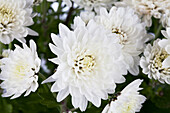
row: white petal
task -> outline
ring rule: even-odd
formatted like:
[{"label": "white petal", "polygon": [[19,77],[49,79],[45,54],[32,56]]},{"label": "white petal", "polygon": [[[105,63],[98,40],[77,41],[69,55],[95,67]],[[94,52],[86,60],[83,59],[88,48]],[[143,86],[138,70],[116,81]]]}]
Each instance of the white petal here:
[{"label": "white petal", "polygon": [[68,27],[63,24],[60,23],[59,26],[59,33],[62,38],[64,38],[69,37],[70,29],[69,31]]},{"label": "white petal", "polygon": [[109,112],[109,107],[110,107],[108,103],[103,110],[102,113],[109,113],[108,110]]},{"label": "white petal", "polygon": [[86,98],[83,96],[80,101],[81,101],[80,108],[81,111],[85,111],[87,107],[88,102]]},{"label": "white petal", "polygon": [[49,46],[52,52],[57,55],[61,55],[63,53],[61,49],[60,49],[54,45],[50,43]]},{"label": "white petal", "polygon": [[47,59],[50,61],[56,64],[60,64],[60,62],[61,64],[60,59],[56,58],[51,58],[53,59]]},{"label": "white petal", "polygon": [[170,56],[169,56],[163,61],[162,66],[164,68],[170,68]]},{"label": "white petal", "polygon": [[92,102],[96,107],[100,107],[101,103],[101,99],[96,96],[97,97],[93,97]]},{"label": "white petal", "polygon": [[57,96],[57,102],[60,102],[64,99],[69,95],[69,91],[68,88],[66,88],[60,91],[59,92]]},{"label": "white petal", "polygon": [[50,76],[50,77],[43,81],[41,84],[52,82],[54,82],[56,80],[51,77],[53,76]]},{"label": "white petal", "polygon": [[27,28],[29,35],[35,36],[39,36],[39,34],[31,29],[29,28]]}]

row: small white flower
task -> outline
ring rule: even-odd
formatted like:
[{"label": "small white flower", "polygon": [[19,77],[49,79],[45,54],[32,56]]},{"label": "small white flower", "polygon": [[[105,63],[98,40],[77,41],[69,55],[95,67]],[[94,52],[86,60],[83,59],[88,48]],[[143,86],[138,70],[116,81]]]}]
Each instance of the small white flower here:
[{"label": "small white flower", "polygon": [[96,17],[97,24],[98,23],[104,27],[108,32],[109,35],[112,35],[112,41],[113,41],[121,46],[121,48],[122,58],[129,72],[134,75],[138,75],[139,71],[139,61],[140,59],[138,55],[142,53],[143,52],[144,44],[147,39],[146,36],[147,36],[145,28],[145,26],[141,21],[137,15],[135,14],[133,9],[129,8],[119,7],[121,8],[112,7],[110,11],[108,13],[107,10],[105,8],[101,8],[100,13],[101,14]]},{"label": "small white flower", "polygon": [[119,52],[120,50],[119,46],[111,41],[110,40],[105,33],[102,27],[97,26],[97,25],[94,21],[90,21],[85,27],[85,23],[78,16],[76,20],[79,25],[73,30],[75,31],[70,31],[67,27],[62,24],[59,25],[59,32],[60,36],[52,34],[52,40],[55,45],[51,44],[49,45],[51,50],[58,57],[49,60],[59,65],[56,72],[50,77],[42,83],[55,81],[56,82],[52,85],[51,92],[59,92],[57,96],[57,101],[60,102],[70,94],[72,98],[72,103],[75,108],[80,108],[81,111],[85,111],[89,100],[91,102],[98,107],[101,105],[101,99],[107,100],[108,96],[108,93],[114,93],[116,85],[115,83],[123,83],[126,79],[122,76],[126,71],[123,66],[121,61],[119,60],[120,56]]},{"label": "small white flower", "polygon": [[170,10],[170,1],[168,0],[124,0],[121,2],[117,2],[116,5],[119,6],[123,6],[127,7],[128,6],[134,8],[139,15],[139,16],[143,18],[143,20],[147,25],[149,28],[152,24],[152,16],[157,19],[160,19],[165,12],[166,10]]},{"label": "small white flower", "polygon": [[169,39],[165,39],[159,40],[159,39],[154,42],[153,46],[152,47],[149,43],[147,46],[144,52],[144,57],[142,57],[140,61],[140,65],[143,69],[143,73],[146,74],[148,74],[148,76],[150,79],[153,78],[160,81],[162,83],[166,82],[166,83],[170,84],[170,28],[167,28],[167,32],[163,31],[162,30],[163,35]]},{"label": "small white flower", "polygon": [[26,27],[32,25],[34,23],[32,19],[32,9],[31,5],[32,2],[25,0],[0,0],[0,42],[5,43],[3,44],[8,44],[14,40],[15,39],[16,39],[23,42],[25,41],[24,36],[25,38],[28,34],[31,35],[39,35],[34,31]]},{"label": "small white flower", "polygon": [[138,79],[132,82],[122,90],[115,101],[113,99],[110,104],[106,105],[106,106],[102,112],[103,113],[132,113],[139,112],[142,106],[142,103],[144,103],[146,99],[143,95],[140,95],[138,91],[142,89],[143,88],[139,88],[139,87],[141,84],[143,80]]},{"label": "small white flower", "polygon": [[30,42],[30,48],[28,48],[26,44],[23,43],[23,48],[22,48],[17,45],[15,45],[15,50],[10,52],[8,57],[2,58],[1,60],[2,64],[0,67],[1,68],[0,79],[4,81],[0,84],[0,85],[3,90],[4,88],[4,93],[1,95],[4,97],[8,97],[12,96],[11,99],[17,98],[18,97],[26,91],[26,94],[23,96],[25,96],[29,95],[31,91],[35,92],[38,87],[38,82],[37,84],[38,78],[39,77],[35,74],[39,72],[41,60],[39,58],[36,51],[36,45],[34,41],[32,39]]},{"label": "small white flower", "polygon": [[90,11],[94,9],[97,13],[101,7],[110,8],[111,8],[113,4],[115,1],[116,0],[71,0],[73,1],[77,4],[82,8],[83,8],[88,11]]}]

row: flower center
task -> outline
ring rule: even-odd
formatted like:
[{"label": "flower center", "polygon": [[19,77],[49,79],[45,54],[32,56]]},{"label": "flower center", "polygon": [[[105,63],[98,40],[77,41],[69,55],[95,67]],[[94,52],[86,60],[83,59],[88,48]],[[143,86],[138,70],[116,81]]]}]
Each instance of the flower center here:
[{"label": "flower center", "polygon": [[83,56],[78,56],[76,60],[74,61],[74,65],[73,70],[76,72],[74,73],[81,74],[86,74],[93,71],[94,68],[96,64],[95,59],[95,57],[91,55],[81,55]]},{"label": "flower center", "polygon": [[130,113],[134,112],[133,108],[135,107],[136,102],[132,99],[133,100],[126,103],[124,103],[124,107],[125,106],[124,108],[123,106],[122,113]]},{"label": "flower center", "polygon": [[164,73],[167,74],[164,72],[168,72],[169,71],[170,73],[170,68],[163,68],[162,66],[162,62],[169,56],[170,56],[165,50],[162,50],[162,51],[158,53],[155,57],[153,61],[153,67],[157,69],[158,71],[162,73],[162,72]]},{"label": "flower center", "polygon": [[126,41],[127,43],[127,38],[128,38],[126,34],[127,33],[125,33],[119,29],[114,27],[112,29],[112,33],[114,33],[118,35],[119,39],[119,44],[124,45],[125,45]]},{"label": "flower center", "polygon": [[[30,72],[31,71],[30,68],[29,64],[27,64],[24,62],[19,61],[15,66],[14,71],[14,73],[16,77],[21,79],[26,76],[26,74]],[[33,67],[32,70],[33,71],[34,71]]]},{"label": "flower center", "polygon": [[8,24],[12,23],[14,21],[15,17],[14,13],[11,9],[4,7],[6,6],[1,6],[3,7],[0,7],[0,31],[4,31],[5,29],[5,28],[9,27]]}]

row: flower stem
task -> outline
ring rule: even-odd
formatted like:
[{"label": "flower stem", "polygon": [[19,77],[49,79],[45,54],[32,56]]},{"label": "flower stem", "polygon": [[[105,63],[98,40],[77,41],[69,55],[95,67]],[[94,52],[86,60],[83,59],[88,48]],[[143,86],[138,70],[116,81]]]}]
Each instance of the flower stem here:
[{"label": "flower stem", "polygon": [[158,27],[158,28],[155,34],[155,41],[157,39],[160,34],[160,32],[163,26],[160,24]]},{"label": "flower stem", "polygon": [[61,109],[61,113],[68,113],[69,109],[68,110],[67,104],[68,98],[64,99],[61,103],[60,107]]},{"label": "flower stem", "polygon": [[2,53],[3,46],[1,42],[0,43],[0,56]]},{"label": "flower stem", "polygon": [[8,46],[8,49],[12,49],[12,44],[11,42]]},{"label": "flower stem", "polygon": [[[62,0],[58,0],[59,6],[58,5],[57,15],[60,14],[62,7],[61,9]],[[58,15],[58,17],[59,17],[59,16]]]}]

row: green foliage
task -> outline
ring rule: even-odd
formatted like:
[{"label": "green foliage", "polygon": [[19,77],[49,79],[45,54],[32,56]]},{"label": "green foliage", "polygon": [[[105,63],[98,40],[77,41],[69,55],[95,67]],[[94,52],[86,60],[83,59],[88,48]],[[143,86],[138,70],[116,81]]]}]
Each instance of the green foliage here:
[{"label": "green foliage", "polygon": [[0,109],[2,113],[12,113],[13,109],[13,106],[11,104],[7,103],[7,102],[4,98],[3,100],[0,96]]}]

